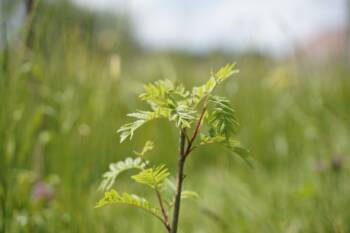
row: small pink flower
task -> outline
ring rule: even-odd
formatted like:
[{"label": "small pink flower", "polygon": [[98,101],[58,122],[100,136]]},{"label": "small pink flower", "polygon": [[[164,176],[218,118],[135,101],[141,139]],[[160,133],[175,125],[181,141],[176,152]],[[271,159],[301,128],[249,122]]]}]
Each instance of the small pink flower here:
[{"label": "small pink flower", "polygon": [[35,201],[44,201],[44,202],[52,200],[54,198],[55,194],[54,188],[50,185],[42,181],[39,181],[34,184],[32,192],[32,196]]}]

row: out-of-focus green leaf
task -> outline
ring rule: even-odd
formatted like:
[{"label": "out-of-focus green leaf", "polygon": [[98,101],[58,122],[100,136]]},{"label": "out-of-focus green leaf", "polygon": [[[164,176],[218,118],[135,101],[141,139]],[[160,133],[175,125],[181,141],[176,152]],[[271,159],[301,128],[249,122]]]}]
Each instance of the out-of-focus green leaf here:
[{"label": "out-of-focus green leaf", "polygon": [[143,157],[148,151],[153,150],[154,146],[154,143],[151,141],[146,141],[146,142],[141,152],[134,151],[134,153],[138,156]]},{"label": "out-of-focus green leaf", "polygon": [[230,138],[227,138],[221,135],[212,136],[206,135],[201,135],[201,139],[200,144],[202,145],[209,144],[213,144],[215,143],[220,144],[224,146],[230,150],[232,152],[240,157],[251,167],[253,167],[253,160],[248,150],[244,148],[238,140]]},{"label": "out-of-focus green leaf", "polygon": [[195,199],[199,198],[199,196],[196,192],[188,190],[185,190],[181,192],[181,198],[184,199]]},{"label": "out-of-focus green leaf", "polygon": [[134,158],[128,158],[123,161],[120,161],[116,163],[111,163],[109,166],[109,171],[105,172],[103,175],[103,179],[99,188],[101,190],[109,190],[112,186],[114,183],[116,179],[122,172],[133,169],[143,170],[147,165],[149,161],[144,161],[140,158],[132,159]]}]

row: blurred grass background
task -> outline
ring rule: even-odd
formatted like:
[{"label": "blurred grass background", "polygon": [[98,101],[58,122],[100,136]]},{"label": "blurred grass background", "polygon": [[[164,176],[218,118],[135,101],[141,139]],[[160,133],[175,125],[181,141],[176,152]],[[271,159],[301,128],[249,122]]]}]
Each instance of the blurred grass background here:
[{"label": "blurred grass background", "polygon": [[[195,152],[186,169],[187,178],[185,186],[198,192],[201,197],[198,201],[185,201],[182,211],[180,232],[207,233],[218,232],[227,233],[232,232],[341,233],[350,232],[349,140],[350,136],[350,73],[345,61],[339,59],[318,67],[304,62],[296,55],[287,61],[277,61],[257,54],[235,55],[214,53],[203,56],[174,51],[153,52],[141,49],[131,36],[126,18],[106,14],[102,15],[78,8],[65,1],[61,2],[40,1],[25,22],[18,38],[2,48],[0,76],[0,195],[1,199],[0,224],[1,232],[11,233],[24,232],[163,232],[159,222],[137,210],[121,207],[94,209],[95,202],[103,195],[97,191],[102,173],[108,168],[108,164],[132,155],[132,150],[141,148],[147,139],[154,140],[156,148],[149,156],[151,161],[167,163],[174,175],[178,140],[176,130],[164,121],[145,127],[135,135],[135,141],[120,145],[116,129],[127,121],[126,113],[144,107],[136,100],[144,82],[165,78],[181,80],[189,87],[203,83],[211,71],[229,62],[236,61],[241,72],[219,91],[229,97],[237,111],[241,126],[238,136],[256,160],[255,168],[251,169],[240,160],[219,147],[209,146]],[[122,190],[131,190],[143,196],[148,193],[135,185],[129,186],[127,174],[118,186]]]}]

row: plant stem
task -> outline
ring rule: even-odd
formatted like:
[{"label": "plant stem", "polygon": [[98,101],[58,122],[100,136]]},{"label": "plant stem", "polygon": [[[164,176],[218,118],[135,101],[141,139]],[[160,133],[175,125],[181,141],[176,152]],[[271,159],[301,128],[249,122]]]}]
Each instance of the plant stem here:
[{"label": "plant stem", "polygon": [[179,220],[180,206],[181,198],[182,186],[184,178],[184,168],[186,156],[185,153],[185,142],[186,138],[184,130],[180,132],[179,155],[178,165],[177,184],[176,193],[175,198],[173,214],[172,224],[170,233],[177,233],[177,229]]},{"label": "plant stem", "polygon": [[[178,226],[180,209],[181,199],[182,186],[184,178],[185,178],[184,172],[184,168],[185,162],[187,157],[193,149],[192,145],[196,138],[200,130],[203,118],[205,113],[207,109],[207,102],[208,96],[205,101],[204,107],[202,111],[198,121],[195,127],[194,133],[190,139],[187,136],[185,129],[181,129],[180,132],[179,155],[178,166],[177,183],[175,199],[174,206],[172,224],[170,231],[170,233],[177,233],[177,228]],[[188,140],[188,144],[186,149],[186,139]]]},{"label": "plant stem", "polygon": [[162,213],[163,214],[164,222],[163,222],[165,226],[168,231],[169,233],[170,231],[170,226],[168,218],[168,215],[164,207],[163,201],[160,193],[157,189],[156,191],[157,199],[158,199]]},{"label": "plant stem", "polygon": [[198,121],[195,128],[194,132],[187,146],[187,148],[184,154],[185,158],[186,157],[189,155],[193,148],[192,146],[200,130],[203,118],[205,113],[207,109],[207,106],[205,105],[202,111]]}]

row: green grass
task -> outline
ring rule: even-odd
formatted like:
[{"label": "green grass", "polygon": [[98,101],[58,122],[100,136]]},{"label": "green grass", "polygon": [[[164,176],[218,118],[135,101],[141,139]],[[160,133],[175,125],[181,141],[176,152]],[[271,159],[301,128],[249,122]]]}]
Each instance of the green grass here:
[{"label": "green grass", "polygon": [[[180,79],[188,85],[203,83],[211,69],[215,69],[229,62],[237,60],[241,73],[218,92],[230,97],[236,110],[241,124],[239,136],[256,160],[255,169],[250,169],[245,163],[218,146],[208,146],[195,152],[188,162],[185,185],[201,195],[198,201],[184,201],[180,223],[180,232],[206,233],[219,232],[314,233],[349,232],[350,209],[346,207],[350,201],[349,171],[350,137],[350,72],[336,63],[328,67],[307,68],[294,64],[276,64],[264,58],[217,56],[200,58],[171,53],[157,54],[138,53],[133,55],[123,53],[121,57],[122,71],[116,78],[110,73],[110,59],[115,54],[98,51],[74,32],[74,24],[68,22],[63,29],[64,35],[46,37],[38,32],[38,41],[44,40],[47,45],[39,41],[31,54],[19,47],[11,50],[9,70],[0,72],[0,169],[2,184],[0,189],[2,208],[0,220],[0,230],[6,224],[6,233],[29,232],[162,232],[162,224],[138,210],[120,207],[99,209],[94,209],[95,202],[103,196],[97,190],[102,174],[110,163],[131,155],[130,144],[120,145],[116,130],[127,121],[126,113],[141,107],[137,101],[137,94],[141,91],[142,83],[163,78]],[[146,126],[136,133],[132,146],[141,148],[146,138],[155,141],[155,150],[148,155],[154,162],[165,161],[173,175],[177,156],[169,152],[177,150],[177,130],[161,120],[160,126],[154,127]],[[43,180],[54,188],[55,197],[51,200],[38,202],[33,199],[33,184],[38,180]],[[136,193],[148,196],[136,185],[130,186],[126,174],[118,185],[119,190],[132,190]],[[339,170],[331,163],[338,157],[343,159]]]}]

